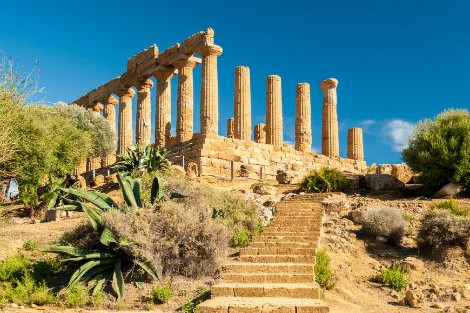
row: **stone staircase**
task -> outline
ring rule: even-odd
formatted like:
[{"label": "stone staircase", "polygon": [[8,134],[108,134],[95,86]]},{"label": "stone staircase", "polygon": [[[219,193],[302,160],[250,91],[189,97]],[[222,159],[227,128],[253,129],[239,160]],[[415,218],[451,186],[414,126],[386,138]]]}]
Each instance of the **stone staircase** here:
[{"label": "stone staircase", "polygon": [[329,312],[329,308],[320,300],[320,287],[315,283],[314,270],[314,256],[320,237],[323,213],[323,209],[318,196],[304,195],[280,202],[277,206],[277,213],[262,235],[253,237],[251,244],[247,247],[241,249],[239,260],[222,265],[221,282],[211,287],[212,298],[199,305],[199,313],[265,313],[269,312],[310,313],[320,313]]}]

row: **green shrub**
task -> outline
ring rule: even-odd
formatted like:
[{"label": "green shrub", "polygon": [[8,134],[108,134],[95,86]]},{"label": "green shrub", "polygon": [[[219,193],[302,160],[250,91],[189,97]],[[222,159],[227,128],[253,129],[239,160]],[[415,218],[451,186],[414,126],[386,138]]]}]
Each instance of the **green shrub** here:
[{"label": "green shrub", "polygon": [[364,235],[375,238],[378,237],[383,237],[388,239],[392,243],[399,243],[406,232],[406,222],[398,209],[391,208],[391,207],[378,206],[376,207],[369,207],[365,213],[361,231]]},{"label": "green shrub", "polygon": [[168,302],[174,295],[170,284],[165,284],[167,285],[155,285],[152,289],[151,293],[152,293],[153,302],[157,304],[162,304]]},{"label": "green shrub", "polygon": [[89,300],[89,296],[88,291],[82,284],[78,283],[75,284],[66,289],[64,297],[65,297],[65,304],[69,307],[78,308],[76,307],[81,307],[85,306],[88,302]]},{"label": "green shrub", "polygon": [[23,244],[23,249],[27,251],[32,251],[37,249],[39,245],[39,243],[33,240],[26,240]]},{"label": "green shrub", "polygon": [[312,172],[307,176],[303,178],[300,184],[300,189],[305,192],[328,192],[347,191],[350,187],[350,182],[348,178],[341,172],[334,169],[322,168],[318,171]]},{"label": "green shrub", "polygon": [[192,294],[189,295],[186,302],[185,303],[182,307],[182,309],[183,313],[197,313],[199,310],[199,305],[210,298],[210,291],[207,289],[202,289],[198,291],[198,296],[195,298],[193,298]]},{"label": "green shrub", "polygon": [[431,210],[438,209],[445,210],[449,211],[452,215],[464,217],[466,217],[470,215],[470,210],[466,208],[459,207],[455,201],[451,199],[439,203],[431,205]]},{"label": "green shrub", "polygon": [[234,233],[232,239],[232,243],[234,247],[246,247],[250,242],[251,237],[251,233],[248,230],[244,229],[236,229]]},{"label": "green shrub", "polygon": [[408,279],[406,274],[404,270],[401,266],[395,265],[391,267],[390,268],[381,270],[381,276],[384,284],[389,287],[397,291],[398,291],[402,290],[406,288],[408,284]]},{"label": "green shrub", "polygon": [[28,274],[31,263],[24,255],[19,254],[12,256],[8,257],[0,262],[0,281],[12,281],[21,280]]},{"label": "green shrub", "polygon": [[123,171],[131,173],[134,175],[139,175],[146,172],[160,171],[165,170],[169,168],[171,164],[167,157],[168,152],[152,145],[149,145],[144,148],[140,147],[140,145],[136,145],[135,148],[128,148],[126,153],[122,155],[118,156],[117,161],[113,167],[119,171]]},{"label": "green shrub", "polygon": [[403,159],[414,171],[421,174],[420,180],[432,189],[436,190],[450,182],[470,187],[470,114],[468,110],[461,109],[459,110],[448,110],[441,113],[433,120],[426,120],[419,123],[409,141],[409,146],[403,150]]},{"label": "green shrub", "polygon": [[418,233],[417,241],[420,248],[425,251],[427,250],[436,251],[441,248],[445,248],[453,246],[460,246],[465,248],[469,241],[470,235],[470,217],[457,216],[446,209],[439,209],[435,210],[430,210],[423,218],[420,229]]},{"label": "green shrub", "polygon": [[315,256],[315,264],[314,269],[316,282],[324,289],[330,289],[334,287],[334,285],[332,282],[332,272],[330,266],[330,259],[326,250],[317,250]]}]

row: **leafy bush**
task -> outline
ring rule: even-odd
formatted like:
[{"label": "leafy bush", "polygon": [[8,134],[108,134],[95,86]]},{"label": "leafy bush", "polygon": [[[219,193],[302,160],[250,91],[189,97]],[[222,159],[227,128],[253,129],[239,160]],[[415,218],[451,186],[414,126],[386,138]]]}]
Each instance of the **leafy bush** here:
[{"label": "leafy bush", "polygon": [[317,250],[315,256],[315,264],[314,268],[315,278],[316,282],[324,289],[330,289],[334,287],[334,285],[331,280],[332,276],[332,272],[330,266],[330,259],[328,255],[326,250]]},{"label": "leafy bush", "polygon": [[236,229],[234,233],[232,238],[232,242],[233,246],[238,247],[246,247],[250,242],[251,237],[251,233],[248,230],[244,229]]},{"label": "leafy bush", "polygon": [[405,271],[401,266],[397,265],[393,265],[393,266],[387,269],[385,269],[381,270],[381,276],[383,281],[385,285],[397,291],[398,291],[402,290],[406,288],[408,284],[408,279]]},{"label": "leafy bush", "polygon": [[430,250],[435,251],[441,248],[445,248],[453,246],[460,246],[465,248],[469,241],[470,235],[470,217],[457,216],[447,210],[438,209],[429,211],[425,216],[422,221],[417,240],[419,247],[424,250]]},{"label": "leafy bush", "polygon": [[89,134],[92,140],[92,148],[88,156],[91,157],[104,157],[115,152],[115,135],[108,122],[97,114],[83,107],[76,105],[70,105],[58,102],[55,106],[55,110],[59,115],[64,117],[73,122],[74,125],[80,130]]},{"label": "leafy bush", "polygon": [[40,268],[36,268],[36,265],[22,255],[15,255],[5,259],[4,261],[0,262],[0,305],[4,305],[9,303],[42,305],[53,302],[55,298],[51,291],[47,287],[44,281],[41,277],[45,277],[43,273],[41,273]]},{"label": "leafy bush", "polygon": [[37,242],[33,240],[26,240],[23,244],[23,249],[27,251],[32,251],[38,248],[39,245],[38,242]]},{"label": "leafy bush", "polygon": [[466,217],[470,215],[470,210],[467,208],[459,207],[455,201],[451,199],[439,203],[431,205],[431,210],[438,209],[445,210],[449,211],[452,215]]},{"label": "leafy bush", "polygon": [[470,114],[468,110],[461,109],[459,110],[448,110],[441,113],[433,120],[426,120],[419,123],[409,141],[409,146],[403,150],[403,159],[415,172],[421,173],[420,180],[433,189],[438,189],[450,181],[470,188]]},{"label": "leafy bush", "polygon": [[393,243],[399,243],[404,235],[406,230],[406,222],[399,210],[389,207],[378,206],[376,207],[369,207],[365,213],[361,231],[367,236],[374,237],[382,237],[386,238]]},{"label": "leafy bush", "polygon": [[151,292],[154,303],[158,304],[162,304],[168,302],[173,296],[174,295],[170,284],[162,285],[157,284],[153,287]]},{"label": "leafy bush", "polygon": [[66,289],[64,297],[65,297],[65,302],[68,307],[72,307],[74,308],[81,307],[85,306],[88,302],[89,300],[89,296],[88,291],[81,283],[77,283],[73,285]]},{"label": "leafy bush", "polygon": [[318,171],[312,172],[307,176],[303,178],[300,184],[300,189],[305,192],[326,192],[347,191],[350,187],[350,182],[348,178],[341,172],[334,169],[322,168]]}]

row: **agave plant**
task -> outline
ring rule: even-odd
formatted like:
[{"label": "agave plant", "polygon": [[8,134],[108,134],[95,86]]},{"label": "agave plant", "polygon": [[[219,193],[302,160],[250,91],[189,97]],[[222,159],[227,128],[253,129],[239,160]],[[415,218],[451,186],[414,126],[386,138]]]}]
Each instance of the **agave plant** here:
[{"label": "agave plant", "polygon": [[113,167],[118,171],[132,172],[137,170],[150,172],[155,170],[159,170],[168,168],[170,164],[169,160],[166,158],[168,154],[166,150],[155,147],[149,145],[142,149],[141,145],[136,145],[135,149],[128,148],[126,154],[119,156],[117,161]]},{"label": "agave plant", "polygon": [[[111,210],[123,210],[107,195],[94,190],[88,190],[72,188],[64,189],[63,192],[73,197],[74,201],[69,199],[67,204],[54,208],[56,210],[83,211],[99,239],[99,249],[87,251],[81,250],[69,245],[53,245],[46,247],[43,251],[57,253],[68,256],[64,261],[69,262],[78,262],[81,266],[77,269],[69,280],[68,287],[82,281],[96,280],[95,291],[101,290],[107,282],[113,281],[119,298],[124,297],[124,281],[121,267],[125,264],[133,264],[141,268],[153,279],[157,279],[157,273],[148,262],[136,259],[128,255],[121,249],[126,243],[125,238],[118,238],[105,224],[102,216],[104,212]],[[133,179],[129,174],[118,173],[117,176],[124,199],[128,207],[136,209],[142,208],[141,195],[141,182],[140,178]],[[152,189],[151,203],[157,202],[162,196],[162,191]],[[156,177],[151,188],[161,188]]]}]

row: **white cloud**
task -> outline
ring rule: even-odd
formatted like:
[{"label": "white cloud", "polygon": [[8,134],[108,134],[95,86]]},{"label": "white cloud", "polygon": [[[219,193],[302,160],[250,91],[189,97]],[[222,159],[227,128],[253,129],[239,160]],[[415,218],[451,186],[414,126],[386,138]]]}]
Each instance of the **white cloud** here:
[{"label": "white cloud", "polygon": [[371,119],[367,119],[365,120],[359,121],[359,123],[358,123],[363,130],[366,131],[372,126],[376,124],[377,122],[375,120]]},{"label": "white cloud", "polygon": [[408,145],[408,141],[410,136],[415,128],[416,124],[403,120],[399,119],[395,119],[389,121],[385,124],[384,129],[385,136],[391,140],[392,147],[393,151],[400,152]]}]

